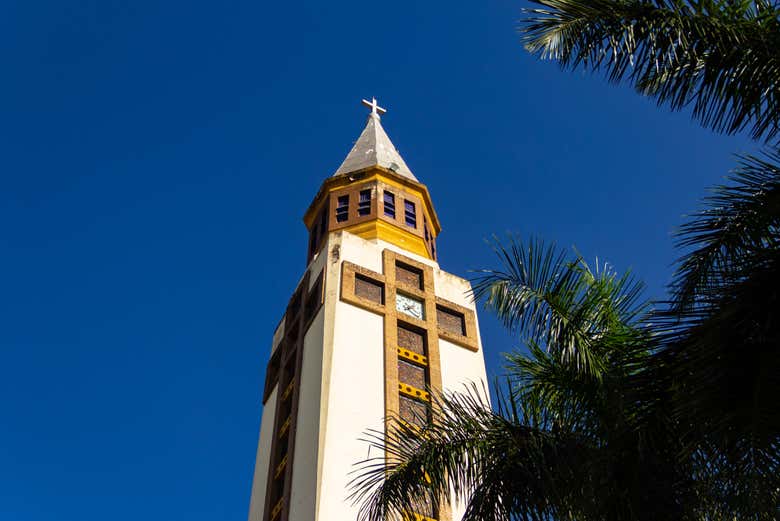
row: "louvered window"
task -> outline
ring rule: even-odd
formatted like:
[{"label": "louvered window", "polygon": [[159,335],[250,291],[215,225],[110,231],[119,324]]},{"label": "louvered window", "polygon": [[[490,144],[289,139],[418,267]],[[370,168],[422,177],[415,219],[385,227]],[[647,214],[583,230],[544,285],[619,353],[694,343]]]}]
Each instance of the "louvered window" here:
[{"label": "louvered window", "polygon": [[416,210],[415,205],[412,201],[405,200],[404,203],[405,217],[405,221],[406,225],[416,229]]},{"label": "louvered window", "polygon": [[383,196],[384,208],[384,214],[389,217],[395,219],[396,214],[395,205],[395,197],[393,193],[385,191]]},{"label": "louvered window", "polygon": [[348,219],[349,205],[349,195],[338,196],[337,202],[336,215],[336,222],[343,222]]},{"label": "louvered window", "polygon": [[363,216],[370,214],[371,200],[371,190],[370,189],[366,190],[359,191],[358,215]]}]

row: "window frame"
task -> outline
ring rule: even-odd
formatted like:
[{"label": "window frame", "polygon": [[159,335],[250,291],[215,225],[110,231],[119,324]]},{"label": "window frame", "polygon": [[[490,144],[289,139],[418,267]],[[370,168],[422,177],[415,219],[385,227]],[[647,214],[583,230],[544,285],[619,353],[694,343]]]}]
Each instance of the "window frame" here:
[{"label": "window frame", "polygon": [[345,222],[349,219],[349,204],[350,194],[346,194],[337,196],[336,204],[335,213],[336,222],[340,223]]},{"label": "window frame", "polygon": [[[367,216],[371,214],[372,188],[364,189],[358,192],[358,204],[357,208],[358,216]],[[366,200],[363,196],[367,196]]]},{"label": "window frame", "polygon": [[383,214],[388,217],[395,219],[396,217],[395,194],[387,190],[383,191]]},{"label": "window frame", "polygon": [[404,199],[404,221],[406,225],[414,229],[418,228],[417,227],[417,220],[416,203],[408,199]]}]

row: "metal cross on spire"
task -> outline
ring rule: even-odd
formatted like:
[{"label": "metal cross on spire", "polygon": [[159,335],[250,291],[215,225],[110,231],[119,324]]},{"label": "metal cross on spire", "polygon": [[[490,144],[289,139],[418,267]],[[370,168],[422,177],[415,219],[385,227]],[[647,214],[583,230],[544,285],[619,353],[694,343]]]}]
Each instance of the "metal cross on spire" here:
[{"label": "metal cross on spire", "polygon": [[386,109],[379,106],[376,99],[372,96],[372,100],[368,101],[364,99],[362,100],[362,104],[367,107],[371,109],[371,116],[379,117],[387,112]]}]

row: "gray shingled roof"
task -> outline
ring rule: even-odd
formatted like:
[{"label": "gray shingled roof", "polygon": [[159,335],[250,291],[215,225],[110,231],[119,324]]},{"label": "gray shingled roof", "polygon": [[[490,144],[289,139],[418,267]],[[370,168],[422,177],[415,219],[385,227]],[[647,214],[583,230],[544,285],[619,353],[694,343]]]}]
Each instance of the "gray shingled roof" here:
[{"label": "gray shingled roof", "polygon": [[368,118],[366,126],[353,147],[333,176],[337,176],[374,166],[380,166],[391,170],[414,181],[418,181],[401,157],[380,123],[378,115],[371,113]]}]

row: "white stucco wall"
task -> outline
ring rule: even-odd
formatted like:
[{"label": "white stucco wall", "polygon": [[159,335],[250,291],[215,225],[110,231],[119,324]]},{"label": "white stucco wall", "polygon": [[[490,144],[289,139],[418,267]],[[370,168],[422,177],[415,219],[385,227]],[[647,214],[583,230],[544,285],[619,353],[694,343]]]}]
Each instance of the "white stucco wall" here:
[{"label": "white stucco wall", "polygon": [[[487,391],[486,370],[479,329],[478,317],[477,319],[478,351],[474,352],[440,338],[439,345],[441,363],[442,385],[445,392],[471,393],[476,392],[480,393],[485,401],[489,404],[489,395]],[[438,269],[435,273],[436,292],[438,296],[470,309],[476,312],[475,304],[472,300],[470,283],[464,279]],[[452,505],[453,521],[461,520],[465,512],[465,502],[457,502]]]},{"label": "white stucco wall", "polygon": [[[324,322],[323,306],[305,334],[304,339],[298,419],[297,420],[295,457],[293,459],[293,478],[290,502],[290,519],[314,519],[315,503],[313,494],[304,492],[316,489],[316,474],[310,470],[317,467],[311,461],[316,461],[318,445],[320,392]],[[250,501],[249,521],[262,521],[266,490],[272,435],[278,388],[278,383],[263,408],[260,433]],[[294,287],[298,286],[308,270],[310,272],[309,289],[315,283],[318,275],[325,265],[326,256],[319,256],[312,261]],[[280,320],[272,339],[272,353],[277,349],[285,333],[284,320]]]},{"label": "white stucco wall", "polygon": [[[384,412],[384,372],[383,317],[340,301],[335,293],[332,345],[326,346],[330,350],[331,363],[326,376],[328,408],[327,419],[323,424],[323,456],[319,507],[317,520],[355,520],[358,509],[347,501],[348,485],[354,465],[368,456],[368,444],[359,440],[368,429],[382,429]],[[365,241],[345,233],[340,244],[338,270],[333,279],[337,289],[340,276],[340,261],[347,260],[381,273],[381,251],[374,247],[366,247]]]},{"label": "white stucco wall", "polygon": [[332,368],[330,373],[329,402],[329,411],[325,430],[323,470],[320,492],[321,496],[318,520],[342,519],[355,520],[357,509],[345,501],[348,492],[348,484],[354,465],[368,456],[368,444],[359,440],[368,429],[381,429],[384,412],[383,318],[345,303],[337,303]]},{"label": "white stucco wall", "polygon": [[304,338],[296,433],[293,461],[289,520],[315,520],[316,496],[313,492],[317,485],[317,474],[318,440],[320,424],[321,377],[324,315],[321,308],[318,314],[311,324]]},{"label": "white stucco wall", "polygon": [[[440,270],[437,263],[405,251],[382,241],[368,241],[348,233],[338,232],[330,235],[320,254],[310,266],[312,283],[321,269],[325,266],[325,303],[305,335],[292,484],[290,521],[354,521],[358,508],[347,501],[349,480],[357,462],[381,455],[368,452],[369,445],[360,439],[368,429],[383,430],[384,402],[384,317],[340,301],[341,262],[346,260],[379,273],[383,272],[382,249],[389,248],[433,267],[437,295],[474,310],[468,291],[468,281]],[[439,343],[444,390],[463,391],[465,383],[485,381],[485,368],[482,350],[474,352],[440,339]],[[249,521],[261,521],[276,396],[275,390],[264,408]],[[463,514],[463,505],[453,505],[453,520],[459,520]]]},{"label": "white stucco wall", "polygon": [[474,383],[481,385],[486,382],[485,364],[481,351],[473,352],[440,338],[439,343],[442,379],[443,388],[448,391],[463,391],[466,385]]},{"label": "white stucco wall", "polygon": [[258,445],[254,473],[250,503],[249,514],[248,521],[262,521],[268,472],[269,459],[271,446],[274,415],[276,407],[277,394],[278,388],[272,391],[263,409],[262,414]]}]

